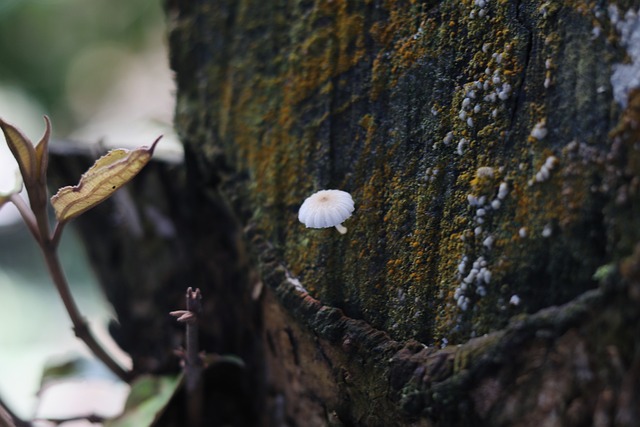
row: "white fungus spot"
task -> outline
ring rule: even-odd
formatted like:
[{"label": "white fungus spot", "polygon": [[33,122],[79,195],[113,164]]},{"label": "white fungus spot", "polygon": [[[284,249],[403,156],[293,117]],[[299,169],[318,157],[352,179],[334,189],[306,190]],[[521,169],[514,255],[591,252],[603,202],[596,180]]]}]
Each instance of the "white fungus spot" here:
[{"label": "white fungus spot", "polygon": [[535,182],[543,182],[550,178],[550,173],[555,167],[559,160],[554,156],[548,156],[545,162],[535,176]]},{"label": "white fungus spot", "polygon": [[501,88],[501,89],[498,93],[498,97],[502,100],[507,100],[509,97],[512,89],[510,84],[506,83],[504,83]]},{"label": "white fungus spot", "polygon": [[551,236],[553,230],[551,224],[546,224],[548,225],[545,225],[541,233],[542,237],[547,238]]},{"label": "white fungus spot", "polygon": [[304,224],[307,228],[322,228],[335,227],[341,234],[345,234],[347,230],[342,224],[347,218],[349,218],[354,210],[354,203],[351,195],[347,192],[339,190],[321,190],[308,197],[303,203],[299,210],[298,217],[299,221]]},{"label": "white fungus spot", "polygon": [[526,227],[521,227],[518,233],[520,238],[526,238],[527,234],[527,230]]},{"label": "white fungus spot", "polygon": [[298,292],[304,293],[308,293],[308,292],[302,285],[300,281],[296,278],[290,275],[289,272],[286,272],[286,278],[287,282],[291,284]]},{"label": "white fungus spot", "polygon": [[484,284],[489,284],[491,279],[492,274],[491,271],[486,268],[483,267],[481,270],[481,274],[482,280],[486,283]]},{"label": "white fungus spot", "polygon": [[447,133],[443,140],[443,142],[445,145],[449,145],[453,139],[453,132],[451,131]]},{"label": "white fungus spot", "polygon": [[484,166],[483,167],[479,167],[476,172],[476,177],[479,178],[493,178],[494,174],[494,170],[492,167]]},{"label": "white fungus spot", "polygon": [[615,4],[610,4],[608,10],[610,20],[620,35],[621,44],[626,48],[629,60],[618,64],[614,64],[612,68],[613,71],[610,78],[614,98],[622,107],[626,107],[628,95],[631,90],[640,87],[640,19],[637,12],[632,9],[627,10],[623,18],[620,17],[620,12]]},{"label": "white fungus spot", "polygon": [[464,256],[458,266],[458,271],[460,274],[460,275],[464,274],[464,273],[466,269],[466,265],[468,258],[467,256]]},{"label": "white fungus spot", "polygon": [[495,239],[493,236],[489,235],[489,236],[485,238],[482,244],[488,249],[491,249],[492,246],[495,240]]},{"label": "white fungus spot", "polygon": [[464,151],[464,148],[467,143],[467,141],[465,138],[461,138],[459,142],[458,143],[456,153],[459,155],[463,155]]},{"label": "white fungus spot", "polygon": [[538,140],[542,139],[547,135],[546,122],[545,120],[541,120],[535,125],[530,134],[531,136],[532,137]]},{"label": "white fungus spot", "polygon": [[507,195],[509,190],[508,185],[506,182],[502,182],[499,186],[498,195],[497,194],[498,199],[503,200]]},{"label": "white fungus spot", "polygon": [[509,301],[509,304],[516,306],[518,306],[519,305],[521,301],[519,296],[515,294],[513,295],[512,295]]}]

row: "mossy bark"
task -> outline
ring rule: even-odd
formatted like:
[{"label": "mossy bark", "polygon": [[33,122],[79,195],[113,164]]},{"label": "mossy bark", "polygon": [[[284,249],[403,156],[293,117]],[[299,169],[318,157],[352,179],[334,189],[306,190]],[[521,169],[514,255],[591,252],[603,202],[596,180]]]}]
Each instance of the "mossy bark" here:
[{"label": "mossy bark", "polygon": [[[490,2],[202,1],[173,7],[172,61],[180,85],[176,122],[198,177],[218,176],[241,222],[250,229],[250,251],[257,257],[266,290],[265,331],[268,366],[283,377],[275,379],[291,423],[301,425],[312,414],[317,424],[393,425],[413,421],[440,425],[483,421],[498,424],[530,424],[555,418],[565,425],[598,418],[596,402],[620,375],[599,377],[608,364],[603,348],[628,350],[620,369],[637,371],[637,331],[618,318],[638,314],[619,297],[598,289],[593,277],[600,266],[617,263],[630,254],[638,236],[635,149],[637,92],[632,92],[628,109],[613,101],[612,71],[626,54],[611,8],[604,2]],[[296,220],[296,210],[307,195],[325,187],[351,191],[357,206],[346,237],[329,230],[308,230]],[[429,369],[434,359],[449,371],[434,376]],[[563,372],[577,357],[582,363],[579,372]],[[620,4],[619,16],[638,5]],[[575,389],[593,387],[587,397]],[[553,381],[567,385],[551,391]],[[530,375],[531,363],[541,375]],[[592,327],[608,331],[591,334]]]},{"label": "mossy bark", "polygon": [[[244,418],[224,418],[234,425],[346,426],[559,425],[632,425],[640,415],[639,253],[632,253],[639,237],[640,159],[640,91],[611,76],[637,59],[627,52],[627,33],[636,31],[638,2],[609,2],[463,1],[185,1],[169,1],[171,59],[178,84],[176,126],[185,145],[187,182],[170,201],[179,230],[185,285],[203,288],[204,299],[211,298],[208,351],[236,352],[253,368],[242,376],[245,393],[234,410],[249,405]],[[297,221],[297,209],[307,195],[324,187],[350,191],[357,205],[344,236],[332,230],[309,230]]]}]

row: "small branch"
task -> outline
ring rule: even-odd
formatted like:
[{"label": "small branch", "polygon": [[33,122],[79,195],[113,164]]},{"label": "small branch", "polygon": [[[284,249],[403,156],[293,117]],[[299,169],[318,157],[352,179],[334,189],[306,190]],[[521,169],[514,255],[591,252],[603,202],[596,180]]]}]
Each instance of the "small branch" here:
[{"label": "small branch", "polygon": [[201,302],[202,296],[200,290],[189,287],[186,293],[186,304],[187,310],[180,310],[169,313],[177,318],[178,321],[186,324],[186,350],[183,355],[184,370],[185,376],[185,383],[187,394],[188,419],[190,427],[198,427],[202,425],[202,414],[203,410],[202,401],[202,378],[203,364],[201,355],[199,351],[198,330],[198,316],[201,312],[202,308]]},{"label": "small branch", "polygon": [[13,194],[10,199],[18,209],[28,227],[38,242],[44,257],[52,279],[72,322],[75,335],[85,343],[97,358],[103,362],[111,371],[123,381],[128,382],[132,375],[119,365],[104,349],[97,341],[91,332],[85,320],[78,309],[59,261],[56,249],[60,239],[64,224],[57,223],[53,238],[49,237],[50,230],[45,207],[41,208],[37,207],[37,213],[28,207],[20,196]]},{"label": "small branch", "polygon": [[72,322],[75,335],[85,343],[96,357],[100,360],[117,376],[123,381],[128,382],[131,380],[131,373],[125,370],[118,362],[114,360],[98,342],[91,332],[86,321],[80,312],[76,304],[61,266],[56,250],[52,241],[48,240],[42,243],[41,248],[52,279]]},{"label": "small branch", "polygon": [[202,362],[199,351],[198,330],[198,316],[201,312],[201,297],[200,289],[192,290],[192,288],[188,288],[186,297],[187,309],[194,316],[186,322],[186,379],[187,389],[194,390],[200,380],[202,369]]},{"label": "small branch", "polygon": [[19,212],[24,222],[38,243],[40,241],[40,235],[37,224],[36,219],[33,213],[26,203],[24,199],[18,194],[12,194],[9,200],[15,205]]},{"label": "small branch", "polygon": [[56,248],[58,247],[60,239],[61,239],[62,232],[66,223],[67,222],[56,222],[56,223],[51,241],[53,247]]}]

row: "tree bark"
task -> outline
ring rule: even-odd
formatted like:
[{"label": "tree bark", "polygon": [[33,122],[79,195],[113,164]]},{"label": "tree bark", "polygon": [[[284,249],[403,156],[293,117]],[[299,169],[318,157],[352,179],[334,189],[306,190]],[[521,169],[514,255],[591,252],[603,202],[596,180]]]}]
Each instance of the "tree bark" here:
[{"label": "tree bark", "polygon": [[[131,249],[132,264],[160,263],[172,272],[159,278],[139,272],[127,280],[102,268],[107,287],[156,295],[151,311],[168,309],[169,301],[179,301],[186,285],[203,288],[207,351],[237,353],[250,368],[209,383],[207,420],[214,424],[287,426],[634,425],[640,405],[640,250],[633,251],[639,239],[640,93],[634,80],[640,59],[632,37],[640,37],[637,2],[488,2],[208,0],[169,1],[171,59],[178,85],[176,125],[186,148],[185,182],[168,179],[154,187],[177,230],[170,240],[157,246],[141,241]],[[297,210],[307,195],[324,188],[338,188],[352,193],[357,208],[343,237],[333,230],[309,230],[297,221]],[[137,367],[142,370],[166,365],[168,358],[156,356],[151,366],[131,343]],[[131,340],[139,340],[139,329],[131,330],[131,307],[119,319]],[[162,355],[176,337],[147,337]],[[140,295],[128,294],[127,304],[138,305]],[[236,382],[238,391],[225,397],[225,389]],[[121,258],[108,265],[124,265]]]}]

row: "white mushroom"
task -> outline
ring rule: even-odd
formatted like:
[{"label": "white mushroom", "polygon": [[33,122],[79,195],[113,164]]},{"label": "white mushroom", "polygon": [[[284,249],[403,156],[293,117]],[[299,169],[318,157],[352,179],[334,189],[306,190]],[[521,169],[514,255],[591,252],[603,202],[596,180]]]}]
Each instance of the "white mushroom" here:
[{"label": "white mushroom", "polygon": [[348,229],[341,224],[348,218],[349,218],[354,210],[354,203],[351,195],[347,192],[339,190],[321,190],[308,197],[303,203],[299,210],[298,217],[299,221],[304,224],[307,228],[322,228],[335,227],[341,234],[345,234]]}]

